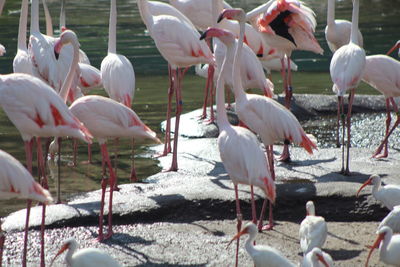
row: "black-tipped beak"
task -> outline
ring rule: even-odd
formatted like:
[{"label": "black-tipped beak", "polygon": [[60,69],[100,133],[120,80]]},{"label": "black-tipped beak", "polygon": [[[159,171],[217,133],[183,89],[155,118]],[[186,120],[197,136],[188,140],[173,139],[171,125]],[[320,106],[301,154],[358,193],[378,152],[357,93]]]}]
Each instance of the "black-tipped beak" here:
[{"label": "black-tipped beak", "polygon": [[207,34],[208,30],[207,30],[201,34],[200,39],[201,40],[205,39],[207,36]]},{"label": "black-tipped beak", "polygon": [[217,23],[219,23],[222,19],[223,21],[224,15],[223,11],[219,16],[217,20]]},{"label": "black-tipped beak", "polygon": [[58,61],[59,56],[59,53],[58,53],[55,51],[54,50],[55,57]]}]

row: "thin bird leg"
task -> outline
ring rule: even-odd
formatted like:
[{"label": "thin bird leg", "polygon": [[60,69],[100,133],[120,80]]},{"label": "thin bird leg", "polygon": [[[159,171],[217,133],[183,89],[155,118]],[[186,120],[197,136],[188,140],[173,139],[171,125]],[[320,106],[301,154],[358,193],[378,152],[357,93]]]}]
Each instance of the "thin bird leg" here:
[{"label": "thin bird leg", "polygon": [[290,64],[290,57],[288,56],[286,57],[287,61],[287,75],[288,79],[287,80],[287,84],[285,96],[285,106],[290,110],[292,95],[293,95],[292,78]]},{"label": "thin bird leg", "polygon": [[340,128],[340,121],[341,111],[340,100],[340,96],[338,96],[337,107],[337,120],[336,137],[336,147],[339,148],[340,146],[340,139],[339,141],[340,137],[339,138],[340,134],[339,135]]},{"label": "thin bird leg", "polygon": [[209,78],[210,90],[210,121],[209,119],[208,123],[214,123],[215,120],[214,109],[213,110],[215,95],[215,89],[213,80],[214,74],[215,69],[213,65],[210,65],[208,71],[209,69],[209,73],[208,76],[212,78]]},{"label": "thin bird leg", "polygon": [[209,101],[208,98],[210,94],[211,97],[210,88],[210,81],[212,81],[208,78],[210,75],[210,67],[209,65],[207,76],[206,84],[204,90],[204,96],[203,111],[202,115],[200,117],[201,120],[205,119],[207,116],[207,106]]},{"label": "thin bird leg", "polygon": [[[234,185],[236,204],[237,223],[237,232],[239,233],[241,229],[243,217],[242,216],[240,205],[240,203],[238,193],[238,185],[236,184]],[[235,263],[235,267],[238,267],[238,261],[239,243],[240,239],[238,237],[237,242],[236,250]]]},{"label": "thin bird leg", "polygon": [[393,98],[391,98],[391,101],[392,105],[397,117],[395,122],[394,124],[385,137],[380,146],[377,150],[380,153],[384,144],[386,144],[387,146],[388,139],[392,133],[397,127],[400,123],[400,119],[399,112],[398,108]]},{"label": "thin bird leg", "polygon": [[109,182],[110,192],[109,199],[108,220],[108,232],[104,239],[106,239],[110,238],[113,234],[112,225],[112,209],[113,195],[116,179],[115,173],[114,172],[112,166],[107,149],[106,143],[105,143],[101,145],[101,150],[106,164],[107,164],[109,171],[110,177]]},{"label": "thin bird leg", "polygon": [[[386,113],[387,111],[386,126],[385,137],[388,135],[390,127],[391,121],[390,101],[390,98],[386,98]],[[378,147],[374,154],[371,156],[375,158],[380,158],[387,157],[388,153],[388,144],[386,141],[385,146],[385,151],[383,155],[377,156],[381,153],[382,147],[383,149],[382,142]],[[385,155],[386,153],[386,157]]]},{"label": "thin bird leg", "polygon": [[167,113],[166,118],[166,127],[165,134],[164,151],[160,154],[156,155],[156,157],[160,157],[165,156],[169,153],[171,152],[171,119],[172,101],[172,97],[174,93],[174,83],[175,69],[174,71],[168,63],[169,82],[168,95]]},{"label": "thin bird leg", "polygon": [[[45,168],[45,164],[44,162],[42,150],[41,140],[38,136],[38,138],[36,138],[37,148],[37,153],[39,177],[43,178],[41,182],[42,186],[46,189],[48,189],[48,185]],[[43,267],[45,266],[45,243],[44,239],[45,225],[45,220],[46,206],[44,203],[42,206],[42,217],[40,235],[40,248],[41,246],[40,255],[40,266]]]},{"label": "thin bird leg", "polygon": [[348,106],[347,121],[347,149],[346,166],[345,175],[350,175],[349,166],[349,156],[351,136],[351,118],[352,106],[354,98],[355,89],[352,89],[349,94]]},{"label": "thin bird leg", "polygon": [[58,147],[58,151],[57,168],[57,200],[56,204],[60,204],[61,202],[61,146],[62,138],[60,137],[57,138]]},{"label": "thin bird leg", "polygon": [[92,155],[91,144],[88,144],[88,163],[91,164],[92,164]]},{"label": "thin bird leg", "polygon": [[280,157],[278,159],[279,161],[284,162],[289,162],[291,161],[289,147],[290,143],[291,142],[287,139],[284,140],[284,145],[283,150]]},{"label": "thin bird leg", "polygon": [[119,142],[119,138],[115,138],[115,142],[114,144],[115,148],[114,155],[114,172],[115,178],[114,189],[112,190],[116,191],[118,191],[121,189],[118,186],[118,177],[117,172],[118,152]]},{"label": "thin bird leg", "polygon": [[5,235],[1,228],[1,222],[0,225],[0,267],[2,266],[2,259],[4,247],[5,239]]},{"label": "thin bird leg", "polygon": [[[103,220],[104,208],[104,204],[106,188],[108,183],[108,179],[106,178],[104,174],[102,175],[101,186],[102,192],[100,205],[99,218],[99,234],[97,238],[97,240],[101,242],[102,241],[104,240],[103,231]],[[104,162],[103,158],[103,154],[102,157],[102,162]],[[103,163],[102,165],[104,165]]]},{"label": "thin bird leg", "polygon": [[73,166],[75,167],[77,166],[76,161],[77,163],[77,142],[76,138],[72,138],[73,146]]},{"label": "thin bird leg", "polygon": [[250,185],[251,196],[251,200],[252,216],[252,221],[255,225],[257,223],[256,208],[256,206],[254,196],[254,190],[253,185]]},{"label": "thin bird leg", "polygon": [[[262,230],[272,230],[273,228],[272,209],[272,205],[269,206],[270,210],[269,219],[269,224],[264,227],[263,228],[263,223],[265,212],[267,205],[268,201],[269,200],[265,199],[264,200],[258,224],[258,228],[259,232],[262,232]],[[273,145],[268,145],[266,149],[267,155],[268,167],[270,171],[272,179],[275,181],[274,161],[273,149]]]},{"label": "thin bird leg", "polygon": [[178,170],[177,157],[177,151],[179,135],[179,125],[180,117],[182,110],[182,106],[181,85],[183,74],[181,69],[177,69],[176,74],[176,115],[175,124],[174,139],[173,150],[172,163],[170,169],[167,171],[176,171]]},{"label": "thin bird leg", "polygon": [[[27,200],[27,209],[25,226],[24,239],[23,255],[22,260],[22,266],[25,267],[27,266],[26,260],[27,256],[28,233],[29,223],[30,211],[32,203],[32,200]],[[26,158],[26,162],[28,171],[32,174],[32,153],[33,139],[29,140],[31,141],[26,141],[24,142],[25,148]]]},{"label": "thin bird leg", "polygon": [[130,178],[131,182],[137,182],[138,178],[137,179],[137,174],[135,169],[134,156],[135,155],[134,152],[134,138],[132,138],[132,149],[131,153],[132,161],[131,173]]},{"label": "thin bird leg", "polygon": [[342,124],[342,166],[341,171],[340,173],[344,174],[344,157],[345,145],[344,141],[345,137],[345,126],[346,128],[345,120],[344,109],[343,96],[339,96],[340,105],[340,109]]}]

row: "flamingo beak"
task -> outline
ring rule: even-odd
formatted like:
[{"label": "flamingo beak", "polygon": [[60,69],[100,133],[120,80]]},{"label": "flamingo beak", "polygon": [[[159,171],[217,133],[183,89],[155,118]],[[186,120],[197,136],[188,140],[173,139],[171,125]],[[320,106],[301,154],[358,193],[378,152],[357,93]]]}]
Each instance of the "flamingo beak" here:
[{"label": "flamingo beak", "polygon": [[224,19],[225,18],[229,19],[227,14],[229,13],[229,9],[224,9],[220,14],[217,20],[217,24],[218,23]]},{"label": "flamingo beak", "polygon": [[369,178],[359,189],[357,192],[356,197],[358,197],[361,190],[368,185],[372,183],[372,178]]},{"label": "flamingo beak", "polygon": [[235,235],[228,244],[227,247],[228,248],[233,241],[239,239],[240,237],[241,236],[247,233],[248,233],[248,229],[246,228],[244,228],[244,229]]},{"label": "flamingo beak", "polygon": [[209,27],[200,37],[200,41],[201,40],[214,37],[218,37],[228,34],[230,33],[228,33],[222,29],[217,28],[213,28]]},{"label": "flamingo beak", "polygon": [[381,234],[379,234],[376,240],[373,245],[372,245],[366,261],[365,266],[366,267],[368,266],[368,263],[374,249],[378,247],[379,247],[380,242],[384,239],[384,235],[386,234],[383,233]]},{"label": "flamingo beak", "polygon": [[65,243],[57,253],[53,259],[52,260],[50,264],[50,267],[52,266],[56,258],[60,255],[66,250],[69,248],[69,244],[67,243],[66,245]]},{"label": "flamingo beak", "polygon": [[400,41],[398,41],[387,53],[386,55],[390,55],[392,52],[400,47]]},{"label": "flamingo beak", "polygon": [[329,267],[329,264],[325,261],[324,257],[320,254],[317,254],[317,257],[320,262],[326,267]]},{"label": "flamingo beak", "polygon": [[54,53],[57,60],[58,60],[59,56],[62,46],[61,40],[60,39],[55,43],[54,48]]}]

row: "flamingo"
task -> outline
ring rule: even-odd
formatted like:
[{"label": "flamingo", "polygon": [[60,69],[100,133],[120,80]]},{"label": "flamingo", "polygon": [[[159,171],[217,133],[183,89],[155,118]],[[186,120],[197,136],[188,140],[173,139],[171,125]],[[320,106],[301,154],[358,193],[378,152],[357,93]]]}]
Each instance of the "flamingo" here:
[{"label": "flamingo", "polygon": [[69,238],[64,241],[62,246],[55,256],[52,260],[50,266],[52,266],[56,258],[60,255],[67,250],[67,253],[65,257],[65,261],[67,264],[67,266],[74,267],[116,267],[121,266],[116,260],[104,252],[98,249],[94,248],[87,248],[76,251],[79,246],[77,242],[74,238]]},{"label": "flamingo", "polygon": [[306,208],[307,214],[306,218],[301,222],[299,231],[300,243],[302,251],[304,256],[308,253],[314,248],[321,248],[325,242],[327,235],[327,225],[324,218],[320,216],[315,216],[315,207],[313,201],[308,201],[306,204]]},{"label": "flamingo", "polygon": [[333,261],[331,257],[328,253],[323,252],[320,248],[316,247],[309,252],[304,256],[301,267],[321,267],[323,266],[328,267],[332,267],[334,266]]},{"label": "flamingo", "polygon": [[260,245],[254,246],[254,241],[258,231],[257,227],[254,223],[250,222],[245,225],[245,227],[238,234],[234,236],[228,245],[235,240],[239,240],[240,236],[246,234],[250,234],[245,244],[245,248],[247,252],[253,260],[255,267],[292,267],[297,266],[291,262],[281,254],[281,252],[269,246],[264,246]]},{"label": "flamingo", "polygon": [[[262,96],[254,94],[246,94],[243,90],[240,74],[233,72],[233,91],[235,95],[236,105],[236,111],[240,120],[244,122],[251,130],[259,134],[266,148],[272,146],[276,141],[285,140],[289,140],[301,145],[311,154],[313,149],[316,149],[316,146],[305,133],[297,119],[289,110],[272,99]],[[226,17],[239,20],[243,30],[243,25],[245,14],[242,9],[225,10],[221,15],[220,18]],[[241,58],[241,48],[243,44],[243,32],[242,30],[238,42],[233,66],[237,71],[240,67],[238,58]],[[271,147],[268,152],[269,166],[274,180],[273,161],[273,152]],[[269,224],[266,228],[271,230],[273,226],[272,211],[272,206],[270,206],[270,213]],[[233,50],[233,43],[226,43],[227,48]],[[259,228],[261,229],[262,220],[260,220]],[[266,203],[263,204],[265,209]],[[264,210],[263,208],[262,215]]]},{"label": "flamingo", "polygon": [[398,185],[389,185],[381,186],[381,179],[379,175],[373,174],[375,175],[370,176],[368,180],[361,186],[357,192],[357,197],[363,188],[370,184],[374,185],[373,186],[372,190],[372,194],[376,200],[381,202],[384,206],[390,210],[393,210],[394,206],[400,205],[400,186]]},{"label": "flamingo", "polygon": [[387,226],[391,228],[394,233],[400,233],[400,205],[396,205],[398,206],[394,206],[392,210],[389,213],[381,222],[378,227],[378,229],[382,228],[383,226]]},{"label": "flamingo", "polygon": [[[325,37],[329,47],[332,52],[333,53],[341,47],[349,43],[350,39],[351,27],[351,22],[347,21],[348,20],[335,19],[335,0],[328,0],[327,20],[327,24],[325,28]],[[363,38],[361,33],[358,29],[357,34],[357,38],[359,46],[363,48]]]},{"label": "flamingo", "polygon": [[[398,115],[398,108],[394,98],[400,96],[400,62],[386,55],[372,55],[370,56],[366,56],[366,62],[365,69],[362,80],[383,94],[385,98],[386,102],[387,119],[386,120],[386,130],[384,139],[374,153],[372,157],[379,158],[386,158],[388,155],[388,138],[400,123],[400,118],[397,114],[397,119],[392,127],[390,127],[391,121],[391,105],[393,109]],[[385,149],[381,155],[383,147]]]},{"label": "flamingo", "polygon": [[387,55],[390,55],[394,50],[399,49],[398,52],[399,57],[400,55],[400,40],[398,40],[395,44],[387,53]]},{"label": "flamingo", "polygon": [[20,73],[33,74],[33,69],[32,71],[33,66],[29,55],[26,40],[27,29],[28,7],[28,0],[22,0],[21,5],[21,10],[19,22],[18,38],[17,49],[17,53],[13,61],[13,69],[14,73],[18,72]]},{"label": "flamingo", "polygon": [[[255,185],[261,188],[264,192],[267,199],[273,204],[276,196],[275,189],[275,185],[267,166],[267,161],[256,136],[249,130],[245,128],[230,125],[226,114],[224,96],[224,75],[228,58],[233,55],[233,51],[232,46],[227,46],[227,53],[218,77],[216,94],[217,108],[217,122],[220,132],[217,141],[221,159],[230,178],[234,184],[236,203],[237,225],[237,232],[241,230],[242,218],[238,194],[238,184],[244,184]],[[235,38],[231,33],[217,28],[210,28],[202,34],[201,38],[206,38],[217,37],[227,45],[234,42]],[[252,207],[253,221],[256,221],[255,207],[253,195],[253,190],[251,190],[252,194]],[[238,239],[236,250],[236,267],[238,262],[238,251],[239,241]],[[236,66],[234,63],[234,71]]]},{"label": "flamingo", "polygon": [[[166,59],[171,67],[172,79],[174,88],[176,95],[176,114],[173,151],[172,162],[169,171],[178,171],[177,153],[179,134],[179,122],[182,109],[182,99],[181,94],[182,88],[181,84],[185,73],[183,69],[201,63],[205,63],[214,64],[214,59],[210,50],[205,42],[199,40],[200,34],[190,25],[177,17],[169,15],[155,15],[151,12],[148,0],[138,0],[137,2],[141,16],[149,32],[162,56]],[[172,95],[169,95],[169,100],[171,99]]]},{"label": "flamingo", "polygon": [[[45,204],[49,204],[53,203],[53,199],[48,191],[49,190],[44,189],[41,185],[34,181],[34,179],[27,169],[16,159],[6,152],[0,149],[0,199],[22,198],[26,199],[35,200],[41,202]],[[2,256],[3,248],[5,240],[5,236],[1,230],[1,223],[0,226],[0,266],[2,263]]]},{"label": "flamingo", "polygon": [[311,51],[318,54],[323,54],[323,50],[314,36],[316,24],[315,15],[313,11],[303,3],[296,0],[277,0],[275,1],[269,1],[265,4],[254,9],[246,14],[246,19],[252,21],[253,26],[262,34],[266,43],[270,46],[278,50],[281,56],[282,72],[285,96],[285,106],[289,109],[293,90],[291,80],[291,72],[289,68],[287,74],[285,74],[284,59],[285,54],[287,57],[288,65],[293,49]]},{"label": "flamingo", "polygon": [[400,234],[393,235],[392,228],[391,230],[388,226],[384,226],[377,231],[378,236],[376,240],[372,246],[368,255],[365,265],[367,267],[370,258],[372,254],[373,250],[379,246],[379,250],[380,254],[379,256],[380,260],[386,264],[396,266],[400,266]]},{"label": "flamingo", "polygon": [[344,114],[342,123],[343,130],[342,141],[344,144],[345,127],[347,127],[347,143],[346,168],[344,168],[344,152],[345,148],[343,143],[342,154],[342,166],[341,173],[345,175],[350,175],[349,164],[350,137],[351,123],[351,114],[355,91],[362,77],[365,68],[366,60],[365,51],[359,46],[357,34],[358,32],[359,6],[359,0],[353,0],[352,25],[350,42],[337,50],[336,51],[333,56],[330,65],[330,73],[333,84],[333,91],[338,95],[338,113],[344,113],[343,102],[343,96],[348,89],[349,91],[348,109],[346,123],[344,120]]}]

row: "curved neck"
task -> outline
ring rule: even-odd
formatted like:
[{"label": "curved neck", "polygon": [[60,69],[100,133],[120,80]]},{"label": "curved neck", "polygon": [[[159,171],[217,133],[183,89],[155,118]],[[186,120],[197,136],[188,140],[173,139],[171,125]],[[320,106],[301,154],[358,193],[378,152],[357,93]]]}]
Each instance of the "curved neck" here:
[{"label": "curved neck", "polygon": [[30,27],[30,31],[31,35],[33,32],[40,32],[39,23],[39,0],[32,0],[31,7],[31,18]]},{"label": "curved neck", "polygon": [[48,8],[45,0],[42,0],[42,4],[44,9],[46,24],[46,35],[51,36],[53,36],[53,32],[52,19]]},{"label": "curved neck", "polygon": [[109,30],[108,49],[108,53],[116,53],[116,33],[117,15],[116,0],[111,0],[110,12],[109,25]]},{"label": "curved neck", "polygon": [[73,262],[72,261],[72,257],[75,252],[77,248],[77,244],[76,242],[72,242],[70,245],[65,257],[65,260],[67,264],[67,266],[72,266]]},{"label": "curved neck", "polygon": [[59,26],[60,30],[64,27],[66,27],[66,19],[65,4],[65,0],[61,0],[61,4],[60,17]]},{"label": "curved neck", "polygon": [[380,258],[386,258],[385,255],[387,254],[388,246],[390,242],[392,237],[392,233],[388,232],[386,232],[379,249],[380,254]]},{"label": "curved neck", "polygon": [[375,181],[373,185],[372,192],[373,196],[375,194],[380,190],[381,186],[381,181],[379,180],[380,181]]},{"label": "curved neck", "polygon": [[350,38],[352,43],[359,45],[358,40],[358,30],[359,12],[359,0],[353,0],[353,6],[352,17],[351,34],[351,38]]},{"label": "curved neck", "polygon": [[[227,49],[223,63],[219,73],[217,81],[216,94],[217,116],[217,123],[220,130],[220,131],[229,127],[231,127],[226,113],[225,104],[224,87],[225,81],[223,77],[226,73],[227,67],[227,59],[232,57],[234,53],[234,48],[233,44],[227,45]],[[227,74],[230,75],[230,73]]]},{"label": "curved neck", "polygon": [[331,24],[334,23],[335,17],[335,1],[337,0],[328,0],[328,4],[327,17],[327,24]]},{"label": "curved neck", "polygon": [[256,250],[254,246],[255,234],[253,233],[249,233],[249,236],[245,243],[245,248],[247,252],[251,255],[253,255],[255,251]]},{"label": "curved neck", "polygon": [[151,13],[149,9],[149,4],[147,0],[137,0],[137,3],[140,14],[143,21],[146,25],[147,29],[151,36],[151,29],[150,25],[154,24],[153,23],[153,18]]},{"label": "curved neck", "polygon": [[233,90],[236,98],[245,94],[243,90],[240,69],[240,61],[242,52],[243,44],[245,29],[245,22],[243,21],[239,21],[240,29],[239,39],[238,39],[237,43],[236,50],[233,62],[233,69],[232,73],[233,77]]},{"label": "curved neck", "polygon": [[19,21],[18,40],[18,45],[17,43],[18,49],[26,50],[27,49],[26,42],[27,27],[28,9],[28,0],[23,0],[21,4],[21,12]]},{"label": "curved neck", "polygon": [[79,46],[77,42],[70,42],[73,47],[73,59],[70,66],[68,73],[65,79],[59,94],[62,99],[63,99],[65,103],[67,101],[68,93],[74,77],[77,66],[78,68],[79,56]]}]

